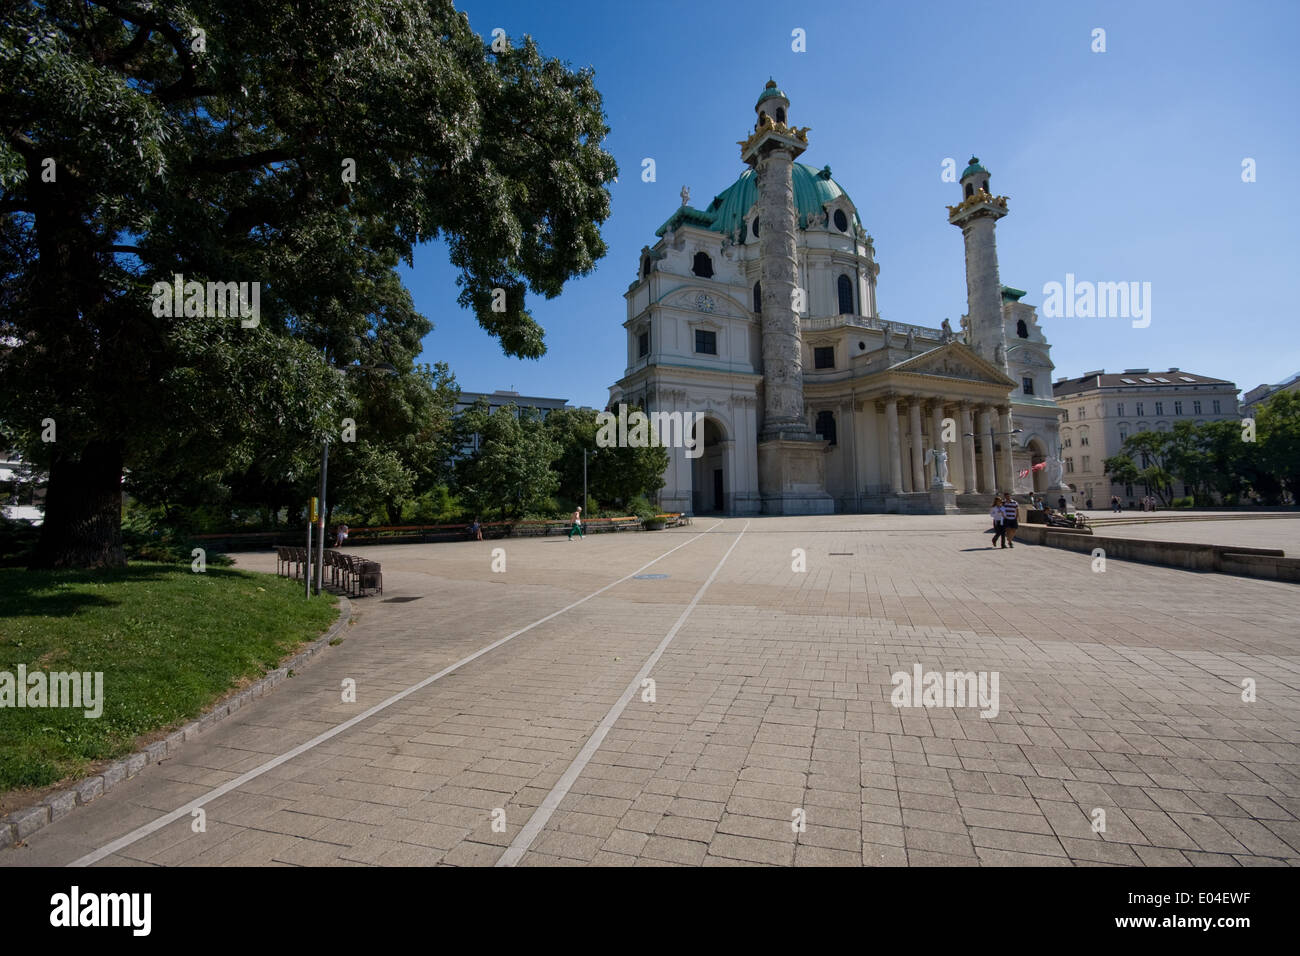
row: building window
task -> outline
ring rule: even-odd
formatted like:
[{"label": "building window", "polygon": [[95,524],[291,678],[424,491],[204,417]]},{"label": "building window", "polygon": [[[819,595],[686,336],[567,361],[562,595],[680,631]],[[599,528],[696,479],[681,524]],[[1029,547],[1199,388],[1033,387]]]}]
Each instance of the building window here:
[{"label": "building window", "polygon": [[840,275],[837,281],[839,308],[839,314],[854,314],[854,298],[852,286],[852,282],[847,275]]},{"label": "building window", "polygon": [[848,226],[847,216],[842,209],[837,209],[834,214],[833,219],[835,225],[838,230],[842,232],[847,232]]},{"label": "building window", "polygon": [[1183,405],[1182,401],[1174,401],[1174,416],[1181,416],[1183,413]]},{"label": "building window", "polygon": [[1032,377],[1027,376],[1022,378],[1022,386],[1024,394],[1030,396],[1034,395],[1034,386]]},{"label": "building window", "polygon": [[822,411],[818,413],[816,420],[815,432],[828,442],[833,446],[837,444],[836,429],[836,425],[833,413],[830,411]]},{"label": "building window", "polygon": [[1121,443],[1127,440],[1129,433],[1127,427],[1120,427],[1119,432],[1118,432]]},{"label": "building window", "polygon": [[1202,404],[1200,400],[1193,400],[1193,415],[1202,415]]},{"label": "building window", "polygon": [[1163,401],[1155,401],[1155,414],[1158,416],[1164,414],[1163,405]]},{"label": "building window", "polygon": [[965,187],[965,196],[969,198],[974,195],[974,189],[973,184],[967,183]]},{"label": "building window", "polygon": [[1136,416],[1142,416],[1145,414],[1144,409],[1144,402],[1136,402]]},{"label": "building window", "polygon": [[698,353],[717,355],[717,337],[716,332],[702,329],[697,329],[695,332],[695,351]]},{"label": "building window", "polygon": [[1074,474],[1074,461],[1073,457],[1067,457],[1065,460],[1066,472],[1070,474]]},{"label": "building window", "polygon": [[1029,335],[1025,321],[1023,319],[1017,321],[1017,336],[1024,339],[1029,339]]},{"label": "building window", "polygon": [[1072,447],[1072,438],[1066,436],[1062,441],[1063,447],[1067,448]]},{"label": "building window", "polygon": [[1081,406],[1078,410],[1078,420],[1084,420],[1086,417],[1086,411],[1085,407]]},{"label": "building window", "polygon": [[755,282],[753,289],[753,311],[758,314],[761,314],[762,310],[761,287],[761,282]]},{"label": "building window", "polygon": [[755,239],[759,238],[760,234],[760,221],[757,216],[753,221],[752,227],[753,235]]},{"label": "building window", "polygon": [[786,119],[786,116],[784,108],[778,106],[776,112],[775,117],[777,122],[784,123]]},{"label": "building window", "polygon": [[1080,437],[1080,442],[1081,446],[1085,446],[1089,445],[1089,437],[1087,433],[1083,433]]},{"label": "building window", "polygon": [[648,256],[644,261],[643,270],[643,276],[648,276],[651,271],[651,260]]},{"label": "building window", "polygon": [[711,258],[704,252],[697,252],[694,257],[692,270],[695,275],[702,278],[711,278],[714,274]]},{"label": "building window", "polygon": [[1216,415],[1221,413],[1221,404],[1220,400],[1216,399],[1212,403],[1213,411]]},{"label": "building window", "polygon": [[1067,408],[1062,410],[1063,412],[1063,421],[1067,423],[1070,421],[1070,416],[1069,409]]},{"label": "building window", "polygon": [[1117,403],[1116,409],[1116,413],[1118,416],[1122,416],[1125,414],[1124,409],[1124,403]]},{"label": "building window", "polygon": [[638,337],[638,357],[645,357],[649,351],[649,331],[640,333]]},{"label": "building window", "polygon": [[835,366],[833,347],[814,347],[814,367],[817,369],[833,369]]}]

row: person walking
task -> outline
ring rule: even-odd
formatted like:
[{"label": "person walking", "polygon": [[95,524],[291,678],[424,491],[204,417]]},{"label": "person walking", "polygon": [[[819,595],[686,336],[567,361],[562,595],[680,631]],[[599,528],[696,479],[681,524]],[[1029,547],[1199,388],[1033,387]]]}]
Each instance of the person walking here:
[{"label": "person walking", "polygon": [[1014,539],[1018,528],[1019,510],[1019,504],[1009,492],[1005,495],[1003,507],[1003,530],[1004,547],[1014,548]]},{"label": "person walking", "polygon": [[[1004,538],[1005,531],[1003,521],[1003,505],[1001,495],[995,495],[992,506],[989,513],[993,522],[994,536],[990,547],[997,548],[998,544],[1000,538]],[[1005,548],[1005,540],[1001,546]]]},{"label": "person walking", "polygon": [[580,538],[585,539],[585,535],[581,523],[581,513],[582,509],[579,505],[574,512],[572,518],[572,523],[568,538],[571,541],[575,532],[579,535]]}]

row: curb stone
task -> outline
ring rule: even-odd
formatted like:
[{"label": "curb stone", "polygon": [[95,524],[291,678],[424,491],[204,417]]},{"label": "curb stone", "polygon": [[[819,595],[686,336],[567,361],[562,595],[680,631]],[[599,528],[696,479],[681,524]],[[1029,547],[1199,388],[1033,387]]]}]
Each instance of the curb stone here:
[{"label": "curb stone", "polygon": [[339,595],[339,615],[326,633],[237,695],[215,706],[200,717],[162,739],[104,768],[99,774],[73,783],[69,788],[48,795],[38,804],[15,811],[0,819],[0,852],[6,851],[79,806],[85,805],[123,781],[133,777],[151,763],[157,763],[176,754],[185,743],[269,692],[286,679],[290,671],[300,668],[330,644],[351,622],[352,608],[347,596]]}]

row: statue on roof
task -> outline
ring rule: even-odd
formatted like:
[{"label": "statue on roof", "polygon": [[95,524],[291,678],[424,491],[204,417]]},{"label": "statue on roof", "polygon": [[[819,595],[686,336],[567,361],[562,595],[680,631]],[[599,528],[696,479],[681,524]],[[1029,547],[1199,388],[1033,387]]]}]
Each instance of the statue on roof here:
[{"label": "statue on roof", "polygon": [[913,350],[915,346],[915,331],[913,328],[909,328],[906,335],[905,342],[905,346],[909,351],[909,352]]},{"label": "statue on roof", "polygon": [[953,341],[954,337],[954,333],[951,327],[949,319],[945,317],[941,325],[941,333],[940,338],[941,342],[945,344]]},{"label": "statue on roof", "polygon": [[684,207],[689,205],[690,195],[690,190],[688,186],[683,185],[680,192],[681,204]]},{"label": "statue on roof", "polygon": [[887,349],[891,347],[892,326],[890,322],[882,320],[881,327],[883,338],[883,347]]}]

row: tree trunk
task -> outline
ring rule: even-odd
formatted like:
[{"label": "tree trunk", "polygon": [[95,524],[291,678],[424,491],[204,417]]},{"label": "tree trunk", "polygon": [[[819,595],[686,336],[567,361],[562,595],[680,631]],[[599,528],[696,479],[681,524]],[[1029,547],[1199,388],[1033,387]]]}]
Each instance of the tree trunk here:
[{"label": "tree trunk", "polygon": [[89,444],[77,459],[56,452],[51,465],[41,534],[30,566],[35,569],[126,567],[121,528],[123,455],[120,445],[100,442]]}]

